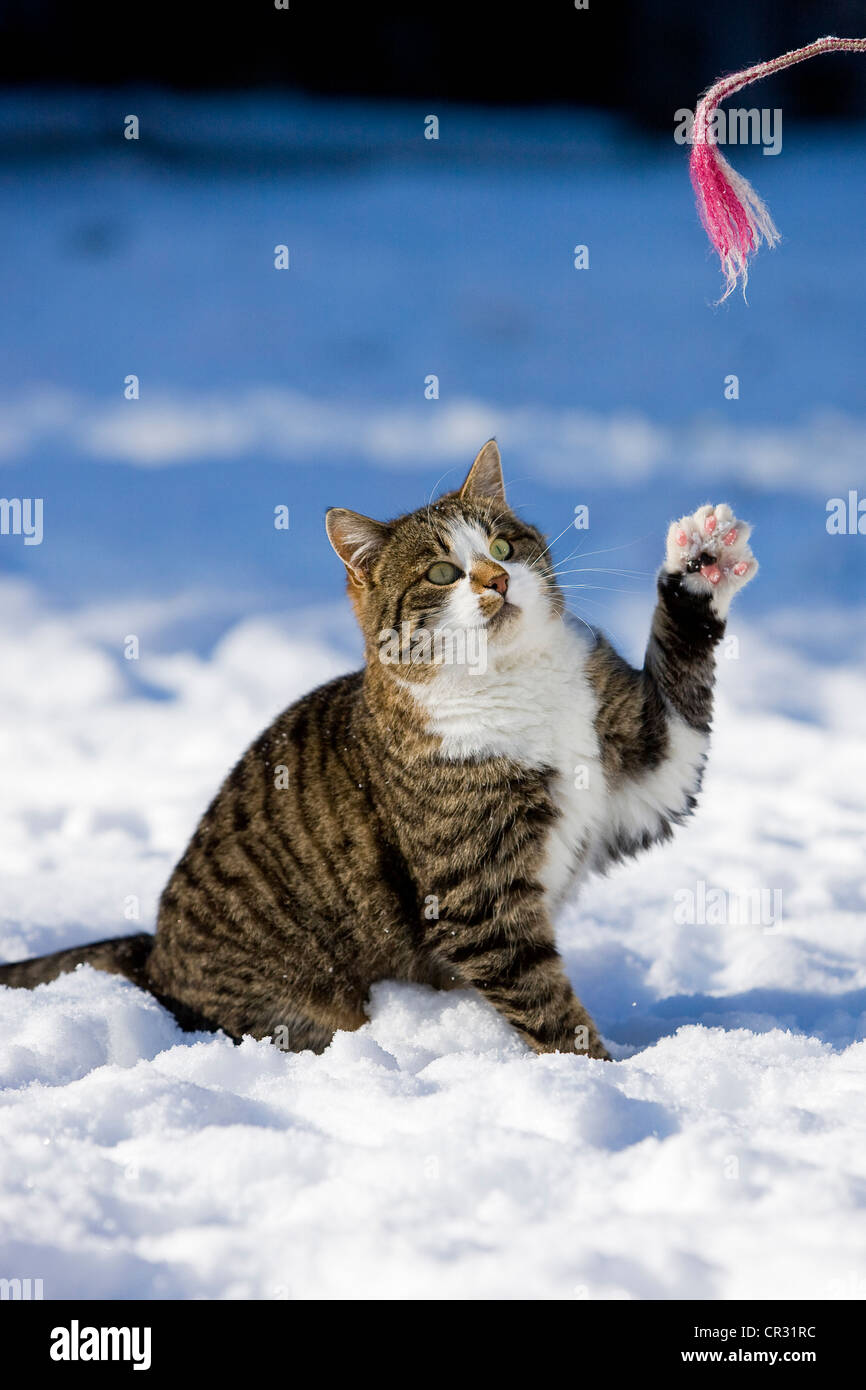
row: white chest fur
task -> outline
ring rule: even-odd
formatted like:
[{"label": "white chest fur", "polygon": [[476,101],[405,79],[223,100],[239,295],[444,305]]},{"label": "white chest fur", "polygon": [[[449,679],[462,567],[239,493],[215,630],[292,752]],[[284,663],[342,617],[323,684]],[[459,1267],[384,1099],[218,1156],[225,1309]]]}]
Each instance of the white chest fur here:
[{"label": "white chest fur", "polygon": [[604,820],[608,796],[594,723],[596,706],[594,694],[585,673],[586,643],[567,625],[555,619],[528,645],[501,655],[493,653],[484,674],[444,666],[432,681],[413,691],[427,711],[429,731],[440,738],[443,756],[458,761],[494,756],[506,756],[528,769],[554,769],[553,795],[560,815],[548,833],[542,877],[551,912],[562,899],[580,866],[582,846],[598,832]]}]

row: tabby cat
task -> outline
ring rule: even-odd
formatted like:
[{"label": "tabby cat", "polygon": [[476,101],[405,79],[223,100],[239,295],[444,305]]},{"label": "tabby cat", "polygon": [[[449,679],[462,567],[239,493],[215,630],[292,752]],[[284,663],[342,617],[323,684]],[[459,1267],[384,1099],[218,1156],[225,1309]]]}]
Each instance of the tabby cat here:
[{"label": "tabby cat", "polygon": [[327,536],[346,568],[348,591],[365,639],[365,668],[317,689],[280,714],[238,762],[205,814],[161,896],[156,933],[118,939],[0,968],[0,983],[31,988],[83,962],[133,979],[169,1007],[183,1026],[272,1038],[292,1050],[323,1051],[336,1030],[360,1027],[372,983],[386,978],[479,990],[536,1052],[562,1051],[609,1057],[593,1021],[573,991],[554,941],[556,909],[587,874],[666,839],[694,806],[708,749],[715,655],[732,595],[757,572],[745,525],[724,505],[703,507],[670,526],[645,665],[633,670],[601,635],[569,618],[544,536],[506,504],[499,451],[492,439],[481,449],[461,489],[387,524],[338,507],[326,513]]}]

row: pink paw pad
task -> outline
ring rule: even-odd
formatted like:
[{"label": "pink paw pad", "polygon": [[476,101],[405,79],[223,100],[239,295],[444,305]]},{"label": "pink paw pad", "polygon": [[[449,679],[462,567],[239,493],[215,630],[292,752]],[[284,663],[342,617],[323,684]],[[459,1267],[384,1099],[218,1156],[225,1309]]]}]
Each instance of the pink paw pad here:
[{"label": "pink paw pad", "polygon": [[717,524],[716,516],[710,515],[706,518],[705,525],[705,529],[707,533],[711,533],[715,531]]},{"label": "pink paw pad", "polygon": [[733,567],[733,573],[739,576],[745,573],[749,567],[747,562],[741,561]]},{"label": "pink paw pad", "polygon": [[719,568],[716,564],[711,566],[702,567],[701,573],[711,584],[716,585],[720,582],[722,576]]},{"label": "pink paw pad", "polygon": [[727,546],[733,545],[737,538],[738,533],[737,533],[736,529],[730,529],[723,537],[723,543]]},{"label": "pink paw pad", "polygon": [[687,536],[684,531],[680,530],[676,536],[676,543],[680,546],[685,546],[687,542]]}]

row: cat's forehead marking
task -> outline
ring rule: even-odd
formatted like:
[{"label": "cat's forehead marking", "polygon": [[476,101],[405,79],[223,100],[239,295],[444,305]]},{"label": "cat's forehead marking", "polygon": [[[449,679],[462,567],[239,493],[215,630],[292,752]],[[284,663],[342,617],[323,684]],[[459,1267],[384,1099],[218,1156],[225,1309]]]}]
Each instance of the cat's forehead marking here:
[{"label": "cat's forehead marking", "polygon": [[464,571],[468,571],[473,561],[480,556],[487,556],[489,551],[489,538],[483,527],[478,523],[462,519],[456,519],[448,523],[448,531],[453,553]]}]

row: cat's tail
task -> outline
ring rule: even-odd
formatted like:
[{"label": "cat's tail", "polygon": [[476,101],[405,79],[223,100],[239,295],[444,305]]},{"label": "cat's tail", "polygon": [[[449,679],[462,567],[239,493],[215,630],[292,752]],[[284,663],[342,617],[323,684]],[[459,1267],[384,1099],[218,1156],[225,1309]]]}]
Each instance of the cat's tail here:
[{"label": "cat's tail", "polygon": [[88,964],[98,970],[121,975],[143,988],[147,988],[146,967],[155,938],[146,932],[135,935],[110,939],[60,951],[44,956],[0,966],[0,986],[31,989],[72,971],[80,964]]}]

